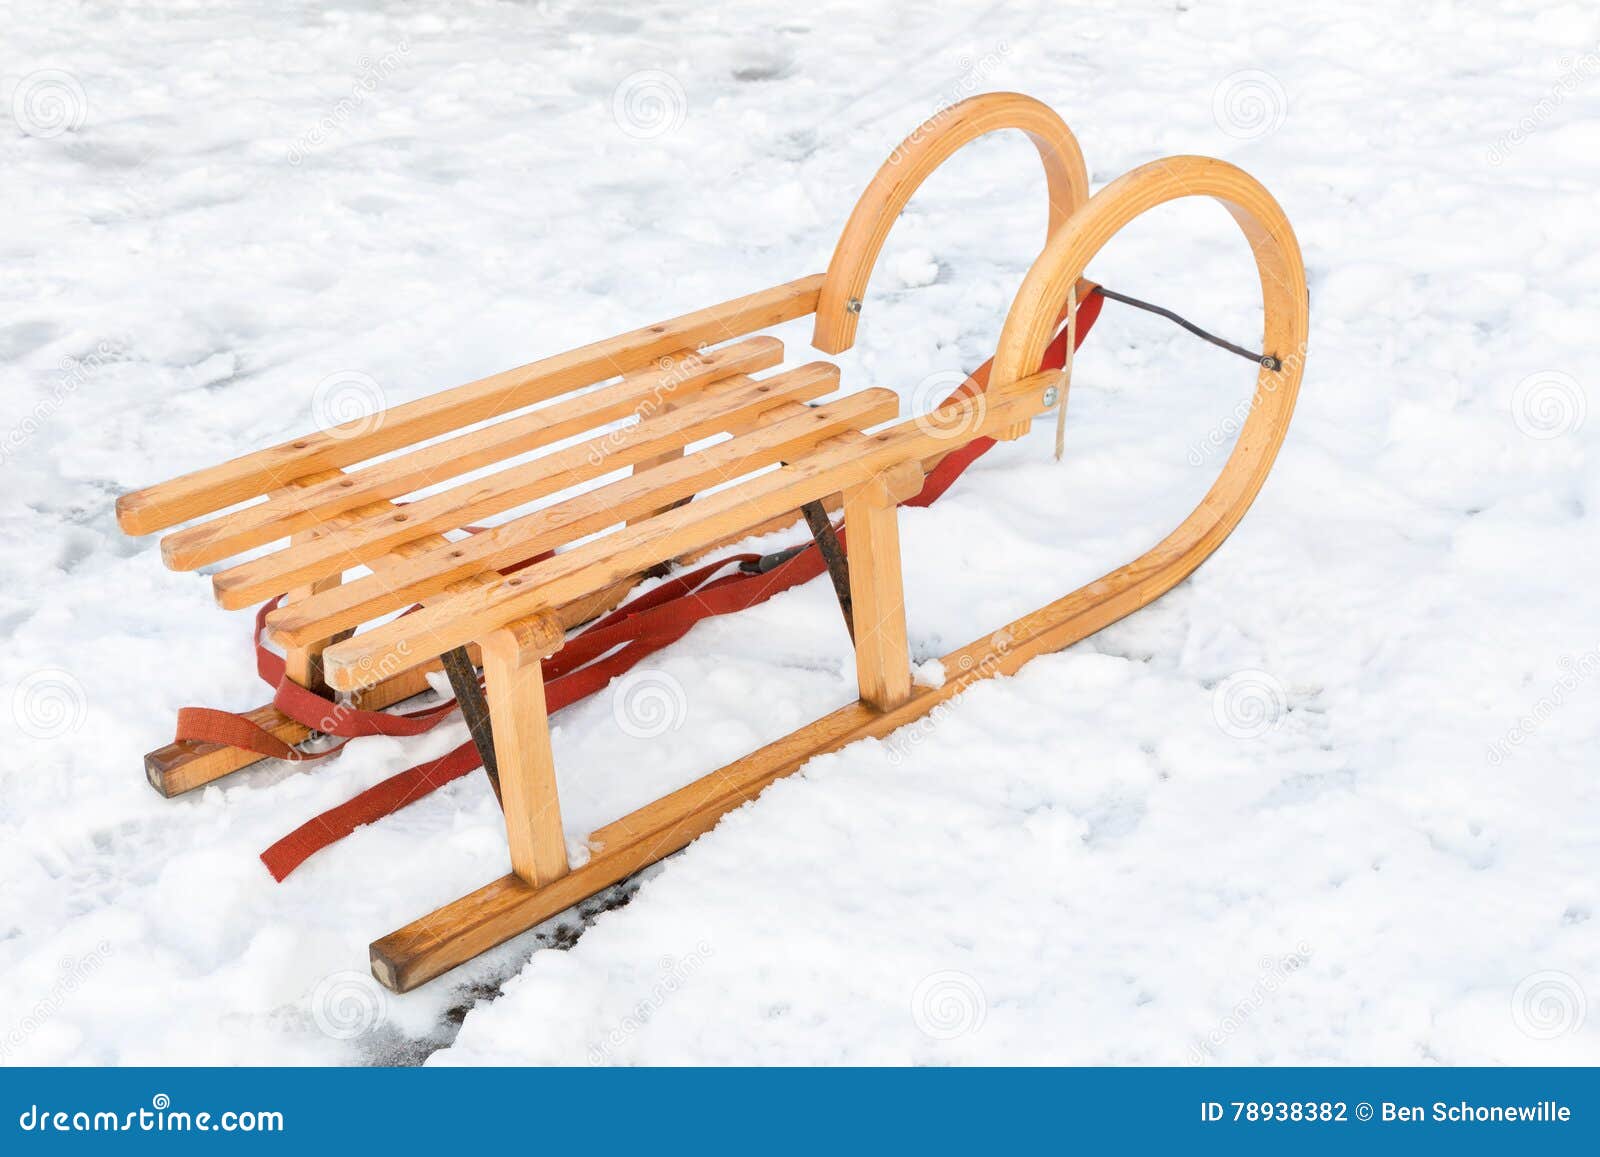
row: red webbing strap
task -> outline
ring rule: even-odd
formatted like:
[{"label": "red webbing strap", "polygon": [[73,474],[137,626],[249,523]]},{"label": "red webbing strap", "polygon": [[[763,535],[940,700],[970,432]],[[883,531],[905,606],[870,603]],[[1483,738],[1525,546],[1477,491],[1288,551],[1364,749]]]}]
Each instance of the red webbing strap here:
[{"label": "red webbing strap", "polygon": [[[624,609],[612,613],[570,642],[544,664],[546,707],[552,713],[602,688],[646,656],[685,635],[699,619],[751,605],[815,575],[798,572],[792,576],[780,576],[781,566],[762,576],[733,575],[707,582],[731,563],[756,559],[755,554],[730,557],[660,585]],[[279,882],[315,852],[481,766],[481,755],[470,740],[441,757],[397,773],[301,826],[261,853],[261,860]],[[747,590],[729,599],[730,581],[748,577],[774,581],[759,592]],[[689,608],[690,595],[700,606]],[[455,709],[453,699],[443,709]]]},{"label": "red webbing strap", "polygon": [[[792,557],[763,573],[739,572],[716,576],[730,565],[760,558],[749,554],[730,556],[668,581],[594,622],[543,664],[547,710],[552,713],[595,692],[651,654],[680,639],[703,619],[744,610],[821,575],[827,566],[813,542]],[[439,758],[402,771],[307,822],[260,854],[273,877],[280,881],[312,855],[364,825],[388,815],[482,765],[471,740]],[[978,438],[945,456],[927,476],[922,490],[904,505],[926,507],[943,495],[967,467],[996,444],[992,438]],[[1103,299],[1095,293],[1080,300],[1076,336],[1079,347],[1097,318]],[[1047,348],[1040,369],[1060,368],[1064,363],[1066,333],[1064,329]],[[990,362],[985,362],[951,398],[986,389]],[[413,717],[430,716],[422,731],[456,708],[453,701]],[[303,687],[325,716],[340,709]],[[377,734],[390,734],[381,723],[363,720]],[[405,718],[367,711],[378,720]],[[302,711],[307,704],[297,698],[293,707]],[[269,606],[258,617],[258,629]]]},{"label": "red webbing strap", "polygon": [[[312,730],[345,739],[376,735],[404,737],[422,734],[441,722],[454,708],[453,702],[409,714],[388,713],[343,706],[288,679],[285,659],[266,647],[262,641],[266,616],[281,603],[281,597],[266,602],[256,613],[253,636],[257,670],[262,681],[275,688],[273,704],[282,715]],[[305,753],[284,742],[241,715],[210,708],[185,706],[178,711],[176,740],[206,742],[242,748],[268,757],[300,762],[316,761],[338,753],[339,746],[320,753]]]}]

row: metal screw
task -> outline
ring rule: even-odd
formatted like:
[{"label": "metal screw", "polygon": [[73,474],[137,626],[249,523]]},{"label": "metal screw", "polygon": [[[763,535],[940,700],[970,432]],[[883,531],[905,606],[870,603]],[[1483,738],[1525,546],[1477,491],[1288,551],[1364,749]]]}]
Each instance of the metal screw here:
[{"label": "metal screw", "polygon": [[1052,386],[1044,390],[1043,403],[1046,408],[1053,408],[1057,403],[1059,396],[1059,388]]},{"label": "metal screw", "polygon": [[860,314],[862,307],[862,301],[858,298],[852,297],[847,300],[846,311],[855,314]]}]

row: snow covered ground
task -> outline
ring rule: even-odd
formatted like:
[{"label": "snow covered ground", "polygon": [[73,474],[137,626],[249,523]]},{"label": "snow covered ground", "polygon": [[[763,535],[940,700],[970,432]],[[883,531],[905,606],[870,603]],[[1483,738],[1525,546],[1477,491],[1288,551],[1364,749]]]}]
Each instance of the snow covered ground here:
[{"label": "snow covered ground", "polygon": [[[0,2],[0,521],[0,785],[0,1059],[7,1063],[1297,1062],[1600,1063],[1600,588],[1592,553],[1600,501],[1595,330],[1600,299],[1600,18],[1592,4],[1045,3],[980,5],[566,2],[35,4]],[[385,995],[364,978],[367,941],[504,872],[502,825],[481,775],[454,784],[272,883],[255,854],[310,815],[465,737],[458,723],[417,741],[365,740],[309,771],[265,764],[174,802],[150,792],[139,766],[187,702],[242,709],[262,701],[238,616],[113,523],[117,493],[311,429],[350,380],[392,403],[823,267],[852,201],[897,140],[944,102],[996,88],[1026,91],[1057,107],[1080,135],[1095,185],[1166,153],[1218,154],[1261,178],[1294,220],[1312,277],[1313,333],[1299,412],[1274,474],[1237,534],[1178,591],[1097,637],[970,692],[932,728],[820,758],[660,868],[562,952],[553,929],[520,938],[408,997]],[[1111,304],[1077,364],[1065,463],[1054,464],[1047,429],[987,456],[937,507],[903,517],[916,658],[940,654],[1136,555],[1178,522],[1218,470],[1251,369],[1154,318]],[[615,688],[556,717],[557,760],[572,838],[853,697],[849,650],[823,582],[696,630],[643,671],[670,708],[664,735],[635,738]],[[849,388],[886,384],[924,408],[985,355],[1044,228],[1043,184],[1028,142],[1013,134],[974,144],[929,182],[891,235],[844,378]],[[1260,322],[1249,254],[1214,204],[1158,210],[1115,240],[1090,274],[1248,343]],[[784,328],[792,365],[809,359],[804,324]]]}]

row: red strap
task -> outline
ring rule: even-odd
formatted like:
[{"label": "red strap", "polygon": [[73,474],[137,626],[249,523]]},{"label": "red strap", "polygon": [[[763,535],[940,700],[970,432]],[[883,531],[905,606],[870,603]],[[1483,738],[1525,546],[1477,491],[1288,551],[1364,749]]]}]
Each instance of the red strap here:
[{"label": "red strap", "polygon": [[[730,565],[758,558],[749,554],[727,557],[662,583],[590,625],[544,664],[547,709],[552,713],[599,690],[651,654],[678,640],[703,619],[744,610],[820,575],[827,567],[814,543],[764,573],[723,573]],[[374,822],[482,765],[476,747],[470,740],[443,756],[400,772],[307,822],[263,852],[260,859],[279,882],[312,855],[368,823]],[[345,709],[283,677],[284,661],[259,643],[265,616],[277,603],[276,599],[262,608],[257,617],[257,665],[263,679],[279,687],[274,703],[286,715],[317,731],[342,737],[418,734],[436,725],[457,706],[453,701],[409,716]],[[179,737],[227,743],[277,758],[310,759],[241,717],[200,707],[180,711]],[[905,504],[924,508],[940,498],[970,464],[994,446],[993,438],[978,438],[945,456],[927,476],[923,490]],[[1076,342],[1080,347],[1098,316],[1104,298],[1090,293],[1079,304]],[[1047,349],[1040,369],[1060,368],[1064,362],[1066,335],[1064,328]],[[985,362],[951,398],[983,391],[991,363]]]}]

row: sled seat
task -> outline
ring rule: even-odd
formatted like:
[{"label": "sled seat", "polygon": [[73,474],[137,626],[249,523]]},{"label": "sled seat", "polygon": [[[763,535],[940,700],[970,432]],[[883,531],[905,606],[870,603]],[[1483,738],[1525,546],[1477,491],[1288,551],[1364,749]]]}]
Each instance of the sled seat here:
[{"label": "sled seat", "polygon": [[[278,543],[281,548],[221,571],[214,578],[218,600],[229,609],[280,596],[289,606],[342,585],[344,572],[359,566],[381,573],[414,563],[386,586],[433,601],[488,581],[463,561],[492,552],[499,566],[514,564],[606,524],[595,508],[558,528],[552,515],[535,546],[518,545],[526,520],[471,545],[473,553],[458,559],[439,552],[458,529],[629,467],[639,470],[677,458],[689,442],[721,434],[750,433],[776,406],[801,404],[834,390],[835,368],[819,363],[756,382],[750,376],[782,362],[782,343],[752,332],[813,312],[822,278],[811,276],[363,417],[125,495],[117,502],[118,523],[129,533],[146,534],[199,518],[207,519],[168,534],[160,544],[166,565],[183,571],[207,566]],[[202,786],[261,757],[238,747],[181,739],[146,755],[146,774],[168,796]],[[345,593],[328,612],[344,622],[324,637],[286,648],[288,675],[303,686],[326,692],[321,656],[327,644],[362,620]],[[352,694],[352,706],[380,710],[427,689],[426,675],[438,662],[398,669]],[[571,627],[611,608],[633,584],[621,583],[558,610],[559,621]],[[286,744],[306,740],[310,730],[268,704],[245,717]],[[850,426],[839,415],[874,414],[883,395],[828,411],[821,420],[834,433]],[[793,426],[746,449],[765,455],[804,444]],[[676,499],[694,491],[679,474],[670,480]],[[634,492],[629,517],[649,511]],[[379,615],[406,602],[379,598]],[[420,572],[449,565],[447,581]],[[498,472],[469,481],[462,477],[491,468]],[[727,450],[703,465],[731,461]],[[375,583],[354,583],[356,593],[373,590]]]},{"label": "sled seat", "polygon": [[[126,495],[118,503],[118,519],[129,532],[143,533],[200,515],[209,516],[162,538],[162,558],[171,569],[190,570],[230,561],[211,576],[217,601],[232,610],[281,597],[266,623],[307,681],[348,693],[368,689],[530,614],[549,616],[559,628],[571,626],[614,604],[643,573],[796,513],[806,503],[837,495],[899,501],[921,486],[920,459],[979,434],[971,413],[951,417],[965,426],[942,431],[932,414],[870,438],[864,432],[897,416],[897,395],[879,387],[820,402],[839,388],[839,371],[825,361],[753,377],[780,365],[784,347],[776,337],[739,333],[814,310],[820,278],[808,278],[371,415]],[[415,605],[421,608],[350,638],[354,629]],[[719,346],[691,348],[708,335],[741,335]],[[464,537],[454,533],[482,519],[500,522]],[[402,440],[421,444],[392,455]]]}]

